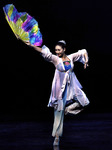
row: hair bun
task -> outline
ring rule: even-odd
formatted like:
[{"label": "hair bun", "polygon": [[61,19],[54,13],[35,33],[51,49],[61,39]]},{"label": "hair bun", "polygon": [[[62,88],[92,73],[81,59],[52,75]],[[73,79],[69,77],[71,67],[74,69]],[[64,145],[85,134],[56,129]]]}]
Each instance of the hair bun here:
[{"label": "hair bun", "polygon": [[63,40],[59,40],[61,41],[57,41],[66,45],[66,42]]}]

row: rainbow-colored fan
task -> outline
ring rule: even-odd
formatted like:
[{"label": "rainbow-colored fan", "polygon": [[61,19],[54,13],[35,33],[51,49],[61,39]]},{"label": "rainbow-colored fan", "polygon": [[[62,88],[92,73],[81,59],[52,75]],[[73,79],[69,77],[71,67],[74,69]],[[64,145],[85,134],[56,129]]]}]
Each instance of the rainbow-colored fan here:
[{"label": "rainbow-colored fan", "polygon": [[18,12],[14,5],[13,4],[9,4],[4,7],[3,8],[5,15],[7,21],[12,30],[16,36],[17,37],[19,37],[22,41],[27,42],[29,41],[32,45],[39,46],[43,45],[42,44],[42,35],[39,28],[38,27],[38,22],[32,17],[27,13],[25,12]]}]

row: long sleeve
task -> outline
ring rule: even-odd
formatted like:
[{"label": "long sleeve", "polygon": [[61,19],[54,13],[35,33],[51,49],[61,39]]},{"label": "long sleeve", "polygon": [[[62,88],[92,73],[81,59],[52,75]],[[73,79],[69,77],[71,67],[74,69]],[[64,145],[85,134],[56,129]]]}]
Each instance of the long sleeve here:
[{"label": "long sleeve", "polygon": [[[78,61],[84,64],[85,62],[88,61],[88,54],[86,50],[87,49],[84,49],[80,50],[77,52],[70,55],[70,56],[73,61],[73,62]],[[84,55],[86,52],[87,56],[87,60],[86,60],[85,59]]]},{"label": "long sleeve", "polygon": [[41,53],[45,60],[50,62],[54,64],[55,66],[57,63],[58,57],[57,56],[52,54],[49,49],[49,48],[44,45],[42,48],[42,52]]}]

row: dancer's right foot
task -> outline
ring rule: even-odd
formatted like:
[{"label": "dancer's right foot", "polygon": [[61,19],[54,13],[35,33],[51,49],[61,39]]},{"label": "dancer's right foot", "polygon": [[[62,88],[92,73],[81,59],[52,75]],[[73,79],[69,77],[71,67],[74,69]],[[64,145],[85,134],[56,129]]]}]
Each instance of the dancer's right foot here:
[{"label": "dancer's right foot", "polygon": [[59,137],[55,137],[54,141],[53,146],[58,146],[59,144]]}]

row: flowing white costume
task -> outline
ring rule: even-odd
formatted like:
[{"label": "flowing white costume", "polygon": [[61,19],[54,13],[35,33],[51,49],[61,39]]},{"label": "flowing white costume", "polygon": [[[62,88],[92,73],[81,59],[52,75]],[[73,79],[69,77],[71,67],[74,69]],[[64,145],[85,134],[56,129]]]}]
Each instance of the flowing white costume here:
[{"label": "flowing white costume", "polygon": [[79,104],[83,107],[89,104],[89,101],[85,94],[81,89],[82,87],[73,71],[74,65],[73,63],[77,61],[79,61],[83,63],[83,64],[85,63],[85,59],[84,54],[88,52],[84,49],[72,54],[68,55],[67,56],[70,61],[71,67],[70,69],[66,71],[62,59],[55,55],[50,52],[49,48],[44,45],[42,48],[42,56],[48,61],[54,64],[55,68],[56,68],[53,81],[52,84],[52,88],[50,97],[48,105],[48,107],[54,107],[54,113],[55,117],[54,120],[54,124],[52,136],[55,136],[57,133],[60,137],[62,135],[63,127],[63,121],[65,108],[66,102],[67,102],[73,99],[77,100]]}]

